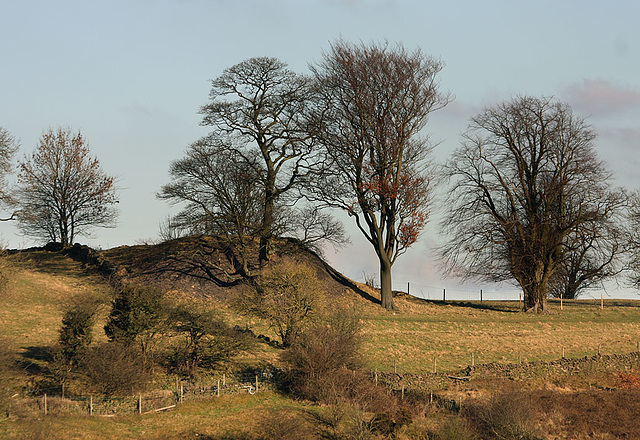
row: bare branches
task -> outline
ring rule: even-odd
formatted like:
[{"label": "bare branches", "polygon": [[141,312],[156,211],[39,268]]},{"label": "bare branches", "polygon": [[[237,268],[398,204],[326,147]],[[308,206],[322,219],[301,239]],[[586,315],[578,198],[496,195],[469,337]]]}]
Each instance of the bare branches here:
[{"label": "bare branches", "polygon": [[64,246],[71,245],[77,235],[87,235],[92,227],[113,227],[118,212],[111,206],[117,202],[114,178],[107,175],[101,169],[97,159],[91,157],[87,142],[80,132],[73,134],[70,129],[59,129],[55,130],[51,129],[43,133],[36,151],[19,163],[17,198],[19,226],[25,234],[60,243]]},{"label": "bare branches", "polygon": [[478,277],[496,281],[508,279],[516,279],[525,292],[525,308],[541,311],[545,308],[548,284],[577,240],[584,244],[595,230],[601,231],[620,207],[620,199],[611,196],[609,204],[600,202],[608,197],[610,175],[603,163],[597,158],[593,146],[595,135],[583,119],[574,116],[569,106],[547,98],[520,97],[486,110],[472,120],[461,147],[455,153],[445,168],[452,184],[447,203],[448,211],[442,230],[451,237],[442,252],[448,269],[472,277]]},{"label": "bare branches", "polygon": [[343,210],[353,217],[357,226],[374,248],[381,265],[381,282],[384,307],[394,308],[391,293],[391,267],[395,261],[417,238],[428,219],[432,181],[425,169],[430,150],[426,141],[417,137],[431,112],[446,105],[450,96],[438,92],[438,85],[435,80],[442,67],[442,63],[424,55],[419,49],[410,54],[400,45],[392,49],[385,45],[354,45],[338,40],[324,57],[323,61],[313,69],[318,84],[322,104],[317,108],[316,126],[321,127],[317,135],[323,146],[326,167],[321,175],[321,184],[313,188],[315,196],[327,205]]}]

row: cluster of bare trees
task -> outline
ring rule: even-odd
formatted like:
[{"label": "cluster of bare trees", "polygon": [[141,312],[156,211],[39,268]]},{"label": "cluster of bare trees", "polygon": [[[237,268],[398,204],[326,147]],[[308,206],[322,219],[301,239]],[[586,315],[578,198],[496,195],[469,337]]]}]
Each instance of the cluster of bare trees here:
[{"label": "cluster of bare trees", "polygon": [[[611,173],[595,153],[595,131],[566,104],[547,97],[521,96],[488,108],[472,119],[461,145],[440,170],[431,161],[431,146],[424,131],[430,113],[446,106],[452,96],[439,90],[438,76],[444,64],[418,50],[409,53],[402,45],[352,43],[336,41],[306,76],[292,71],[280,60],[267,57],[251,58],[229,68],[213,81],[209,102],[201,108],[202,124],[212,128],[210,134],[188,146],[185,157],[170,164],[171,181],[160,189],[158,197],[183,208],[167,222],[166,238],[197,234],[214,235],[224,241],[233,272],[224,269],[230,279],[253,279],[274,253],[274,241],[285,235],[312,247],[325,240],[338,244],[347,240],[342,226],[330,214],[332,209],[347,213],[373,248],[380,265],[381,302],[384,308],[394,309],[391,278],[392,265],[417,239],[429,220],[435,183],[441,173],[449,180],[442,227],[446,240],[441,251],[446,270],[457,275],[494,281],[513,280],[523,288],[526,310],[544,312],[549,294],[569,298],[628,269],[639,285],[638,197],[613,186]],[[17,206],[16,215],[25,233],[69,244],[88,227],[113,225],[116,199],[113,179],[100,170],[97,160],[90,158],[85,138],[68,130],[45,132],[35,153],[20,163],[16,199],[0,192],[1,201]],[[0,172],[6,172],[17,144],[4,129],[0,133]]]}]

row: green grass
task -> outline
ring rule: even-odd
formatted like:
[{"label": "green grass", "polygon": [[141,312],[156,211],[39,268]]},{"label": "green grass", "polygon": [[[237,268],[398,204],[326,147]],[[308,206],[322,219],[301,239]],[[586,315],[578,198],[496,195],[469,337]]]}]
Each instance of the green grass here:
[{"label": "green grass", "polygon": [[518,312],[518,302],[493,302],[437,303],[404,298],[399,300],[400,313],[388,313],[369,309],[364,318],[364,353],[373,368],[383,371],[393,371],[394,366],[401,371],[418,372],[432,372],[435,357],[438,370],[455,371],[471,364],[473,355],[475,363],[532,361],[559,359],[564,351],[565,357],[593,356],[599,350],[604,354],[634,352],[640,339],[640,301],[607,300],[602,311],[594,301],[566,301],[561,311],[559,302],[550,301],[551,313],[545,316]]}]

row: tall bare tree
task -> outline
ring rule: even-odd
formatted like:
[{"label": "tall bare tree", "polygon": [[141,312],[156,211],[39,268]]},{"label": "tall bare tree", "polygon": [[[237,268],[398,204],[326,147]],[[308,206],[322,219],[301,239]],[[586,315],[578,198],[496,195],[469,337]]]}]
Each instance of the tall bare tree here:
[{"label": "tall bare tree", "polygon": [[276,207],[280,203],[293,202],[294,190],[304,176],[312,158],[312,138],[308,124],[308,107],[312,101],[312,84],[309,78],[289,70],[286,64],[275,58],[260,57],[249,59],[227,69],[217,79],[213,80],[209,103],[200,110],[203,115],[202,125],[214,127],[214,134],[224,138],[227,150],[231,151],[234,157],[243,160],[245,166],[253,169],[257,189],[260,193],[261,209],[261,222],[258,233],[260,241],[259,260],[261,264],[268,261],[277,217]]},{"label": "tall bare tree", "polygon": [[88,235],[92,227],[113,227],[118,213],[113,207],[117,200],[114,177],[108,176],[101,168],[97,158],[91,157],[87,141],[80,132],[72,133],[71,129],[58,128],[45,131],[42,135],[36,150],[19,163],[17,198],[19,227],[25,234],[60,243],[65,247],[71,245],[78,235]]},{"label": "tall bare tree", "polygon": [[562,264],[567,253],[587,244],[584,235],[593,225],[610,218],[606,211],[611,207],[600,201],[600,196],[608,193],[611,175],[594,150],[595,134],[584,120],[574,115],[568,105],[551,99],[523,96],[487,109],[472,119],[462,145],[447,164],[446,171],[452,183],[446,203],[447,213],[442,225],[449,240],[442,250],[448,268],[465,276],[495,281],[514,280],[523,288],[525,310],[545,312],[549,283]]},{"label": "tall bare tree", "polygon": [[384,308],[393,309],[391,269],[397,258],[414,243],[428,221],[432,180],[426,168],[430,150],[426,139],[418,137],[432,111],[444,107],[449,101],[449,95],[439,93],[436,77],[443,67],[441,62],[425,55],[419,49],[409,53],[401,45],[391,48],[386,44],[357,45],[338,40],[313,70],[320,89],[322,103],[320,116],[315,122],[320,129],[317,135],[324,149],[326,169],[315,184],[316,196],[329,206],[343,210],[353,217],[357,226],[375,250],[380,266],[381,301]]}]

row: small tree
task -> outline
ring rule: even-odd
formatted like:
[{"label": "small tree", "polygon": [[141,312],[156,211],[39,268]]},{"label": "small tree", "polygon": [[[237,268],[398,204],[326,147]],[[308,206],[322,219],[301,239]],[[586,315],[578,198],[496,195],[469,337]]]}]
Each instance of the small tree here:
[{"label": "small tree", "polygon": [[270,326],[277,332],[283,346],[289,346],[295,338],[312,320],[318,308],[317,297],[320,287],[313,269],[300,263],[284,263],[267,268],[257,279],[254,287],[248,295],[242,297],[239,304],[242,311],[266,320]]},{"label": "small tree", "polygon": [[[0,204],[5,205],[11,205],[15,202],[13,197],[7,192],[5,178],[6,174],[10,173],[12,169],[12,160],[18,148],[18,144],[14,137],[6,130],[0,126]],[[14,218],[13,214],[10,218],[0,219],[0,221],[10,220]]]},{"label": "small tree", "polygon": [[107,337],[112,341],[121,343],[128,346],[136,343],[140,344],[141,351],[146,357],[154,338],[166,327],[166,308],[164,302],[164,294],[159,290],[152,288],[128,284],[119,289],[113,302],[108,321],[104,328]]},{"label": "small tree", "polygon": [[37,148],[31,155],[19,163],[17,198],[19,227],[27,235],[61,243],[65,247],[72,245],[77,235],[88,235],[92,227],[110,227],[114,225],[117,213],[112,206],[117,202],[114,179],[103,172],[97,159],[91,157],[87,142],[80,132],[73,134],[70,129],[60,128],[56,130],[50,129],[43,133]]}]

